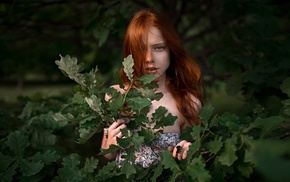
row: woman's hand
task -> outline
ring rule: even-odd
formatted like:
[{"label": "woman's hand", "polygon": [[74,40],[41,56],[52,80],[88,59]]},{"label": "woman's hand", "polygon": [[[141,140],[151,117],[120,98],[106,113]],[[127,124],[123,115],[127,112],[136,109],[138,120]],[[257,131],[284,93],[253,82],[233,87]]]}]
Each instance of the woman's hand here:
[{"label": "woman's hand", "polygon": [[187,157],[187,153],[189,149],[189,146],[193,144],[192,143],[185,140],[183,140],[174,147],[171,146],[168,148],[171,153],[172,151],[172,155],[173,157],[178,159],[179,160],[185,159]]},{"label": "woman's hand", "polygon": [[119,119],[112,124],[111,124],[109,128],[106,128],[104,129],[103,140],[101,148],[104,149],[108,149],[110,145],[118,145],[117,140],[117,138],[122,138],[123,136],[122,132],[121,134],[121,129],[127,128],[127,126],[125,124],[125,120],[123,119]]}]

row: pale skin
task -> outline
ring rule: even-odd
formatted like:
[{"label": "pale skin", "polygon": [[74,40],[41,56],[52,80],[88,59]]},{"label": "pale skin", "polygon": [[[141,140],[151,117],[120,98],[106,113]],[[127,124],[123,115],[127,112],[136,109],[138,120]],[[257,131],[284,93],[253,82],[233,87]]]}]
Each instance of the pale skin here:
[{"label": "pale skin", "polygon": [[[166,46],[166,42],[163,37],[161,33],[158,29],[154,27],[150,27],[147,37],[143,39],[147,47],[146,61],[147,65],[146,69],[149,74],[155,74],[157,78],[158,82],[158,87],[157,92],[161,92],[164,96],[158,101],[154,100],[147,115],[150,121],[153,113],[160,106],[165,107],[171,115],[177,116],[177,120],[175,121],[174,125],[164,127],[163,132],[166,133],[181,133],[181,130],[187,126],[185,118],[183,116],[178,110],[175,104],[172,94],[169,91],[166,85],[166,70],[169,66],[170,62],[170,55],[169,50]],[[120,138],[123,137],[121,130],[127,127],[125,123],[125,119],[119,119],[111,125],[108,129],[108,138],[105,137],[105,131],[103,137],[101,149],[108,149],[110,145],[118,145],[116,138]],[[171,152],[173,157],[181,160],[186,158],[189,146],[193,143],[183,140],[175,146],[171,146],[167,149]],[[116,156],[116,152],[105,155],[106,159],[113,160]],[[122,93],[126,92],[123,90],[118,86],[116,85],[112,87]],[[200,108],[200,103],[194,96],[192,96],[194,101],[198,103],[199,105],[196,109]],[[181,146],[181,150],[177,153],[177,146]],[[109,100],[110,98],[107,94],[105,99]],[[154,126],[147,126],[150,127]]]}]

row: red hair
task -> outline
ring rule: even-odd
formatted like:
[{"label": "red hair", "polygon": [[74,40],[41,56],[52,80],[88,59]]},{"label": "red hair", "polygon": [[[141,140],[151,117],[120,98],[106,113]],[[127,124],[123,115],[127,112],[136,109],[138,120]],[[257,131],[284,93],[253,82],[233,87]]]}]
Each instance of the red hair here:
[{"label": "red hair", "polygon": [[[160,30],[166,42],[166,46],[170,49],[170,65],[166,72],[166,84],[174,99],[179,112],[186,118],[186,125],[194,125],[199,124],[199,113],[200,105],[199,100],[203,105],[203,91],[201,83],[201,70],[197,64],[186,51],[180,39],[171,23],[163,16],[150,10],[141,10],[133,17],[127,29],[124,40],[123,49],[123,56],[124,58],[131,54],[132,54],[134,61],[134,78],[138,78],[145,74],[145,60],[147,47],[143,41],[144,36],[149,32],[149,28],[153,26]],[[122,81],[125,86],[130,83],[124,72],[123,67],[122,67],[120,72]],[[198,100],[194,99],[195,96]]]}]

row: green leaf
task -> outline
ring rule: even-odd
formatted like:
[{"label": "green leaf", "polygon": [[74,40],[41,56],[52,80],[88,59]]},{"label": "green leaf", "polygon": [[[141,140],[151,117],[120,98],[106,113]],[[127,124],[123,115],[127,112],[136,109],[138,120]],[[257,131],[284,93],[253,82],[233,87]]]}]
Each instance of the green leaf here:
[{"label": "green leaf", "polygon": [[130,145],[132,141],[132,137],[126,137],[126,136],[122,138],[117,138],[117,142],[121,148],[125,148],[129,146],[127,145]]},{"label": "green leaf", "polygon": [[119,109],[123,107],[124,106],[123,95],[119,92],[115,91],[110,100],[108,110],[110,110],[114,111]]},{"label": "green leaf", "polygon": [[5,171],[6,171],[10,164],[16,160],[15,158],[8,155],[5,155],[0,152],[0,172]]},{"label": "green leaf", "polygon": [[167,114],[167,110],[168,111],[165,107],[161,106],[157,108],[152,115],[152,121],[155,121],[156,123],[154,127],[154,129],[157,129],[162,128],[166,126],[172,126],[176,120],[177,118],[177,116],[174,116],[170,113]]},{"label": "green leaf", "polygon": [[221,116],[217,118],[217,122],[222,125],[227,126],[229,130],[230,131],[234,133],[239,133],[241,129],[242,125],[239,125],[238,122],[239,117],[233,113],[226,112],[221,115]]},{"label": "green leaf", "polygon": [[9,148],[9,150],[17,155],[17,156],[22,157],[24,153],[25,150],[29,145],[28,137],[22,132],[18,130],[14,132],[9,134],[7,138],[8,139],[6,143]]},{"label": "green leaf", "polygon": [[56,162],[60,157],[60,155],[55,152],[57,151],[48,150],[43,153],[38,152],[33,156],[29,158],[30,160],[35,161],[41,161],[45,163],[43,164],[48,164],[54,162]]},{"label": "green leaf", "polygon": [[236,72],[235,71],[227,81],[226,90],[226,92],[230,95],[235,95],[240,92],[240,91],[243,86],[244,79],[243,76],[243,74],[239,71]]},{"label": "green leaf", "polygon": [[136,173],[136,169],[134,165],[131,161],[126,160],[122,162],[122,164],[121,171],[126,175],[127,179],[132,175]]},{"label": "green leaf", "polygon": [[16,170],[17,169],[19,164],[17,163],[19,162],[13,162],[15,163],[11,163],[13,164],[9,166],[7,170],[6,169],[4,173],[0,173],[1,178],[1,182],[2,180],[5,181],[13,181],[13,176],[17,173]]},{"label": "green leaf", "polygon": [[242,163],[238,165],[238,169],[241,174],[246,177],[249,178],[250,176],[253,172],[253,166],[249,163]]},{"label": "green leaf", "polygon": [[233,137],[226,139],[224,149],[218,159],[219,162],[224,165],[229,166],[233,165],[233,164],[238,158],[236,154],[237,149],[236,145],[237,141],[237,139],[236,135],[231,136]]},{"label": "green leaf", "polygon": [[156,95],[155,90],[141,87],[140,88],[136,87],[133,88],[139,91],[137,92],[140,92],[142,96],[151,100],[152,98],[152,100],[156,98],[157,98]]},{"label": "green leaf", "polygon": [[103,79],[101,74],[98,74],[98,67],[96,66],[95,70],[93,69],[88,73],[84,73],[83,75],[85,83],[87,86],[87,87],[89,94],[101,93],[103,92],[102,89],[103,89],[102,86],[104,85],[105,81]]},{"label": "green leaf", "polygon": [[208,151],[209,149],[211,153],[216,154],[217,154],[222,147],[223,146],[222,137],[216,137],[215,139],[207,143],[207,146],[206,144]]},{"label": "green leaf", "polygon": [[93,34],[96,39],[98,39],[98,46],[101,47],[106,41],[108,37],[110,32],[109,29],[101,25],[99,25],[97,29],[96,28],[94,32],[93,30]]},{"label": "green leaf", "polygon": [[58,122],[65,122],[63,123],[67,124],[67,121],[73,121],[71,120],[75,119],[73,115],[70,113],[64,114],[60,113],[56,113],[53,115],[53,119]]},{"label": "green leaf", "polygon": [[83,128],[79,128],[78,130],[80,138],[77,139],[77,143],[82,144],[83,144],[93,136],[98,130],[98,128],[94,127],[92,128],[87,128],[89,129]]},{"label": "green leaf", "polygon": [[192,158],[196,152],[200,149],[201,144],[200,131],[201,133],[201,128],[199,125],[197,126],[192,127],[191,137],[192,139],[193,137],[194,141],[190,147],[189,148],[188,154],[186,160],[187,158],[187,160]]},{"label": "green leaf", "polygon": [[284,79],[280,87],[283,93],[285,93],[289,96],[287,97],[290,97],[290,77],[286,77],[288,78]]},{"label": "green leaf", "polygon": [[192,137],[195,141],[200,141],[201,140],[200,136],[201,138],[200,133],[201,135],[201,126],[199,125],[195,125],[197,126],[192,127],[192,132],[190,133]]},{"label": "green leaf", "polygon": [[152,182],[156,182],[157,178],[162,174],[163,168],[162,164],[160,163],[155,167],[153,172],[154,172],[152,177],[151,180]]},{"label": "green leaf", "polygon": [[32,102],[27,102],[25,106],[22,111],[22,112],[19,116],[19,118],[23,119],[27,119],[31,117],[33,112],[38,105]]},{"label": "green leaf", "polygon": [[157,121],[155,127],[154,125],[154,129],[158,129],[166,126],[170,126],[174,125],[175,122],[177,118],[177,116],[174,116],[170,113],[165,116],[159,119],[161,120]]},{"label": "green leaf", "polygon": [[133,80],[133,76],[134,68],[133,70],[134,61],[132,56],[131,54],[127,56],[122,63],[123,67],[124,67],[124,71],[128,79],[132,82]]},{"label": "green leaf", "polygon": [[80,164],[80,156],[77,154],[70,154],[70,155],[64,158],[62,163],[63,167],[64,168],[59,168],[58,171],[59,176],[63,179],[67,179],[64,181],[79,181],[83,178],[82,177],[81,173],[77,166]]},{"label": "green leaf", "polygon": [[31,141],[32,144],[35,144],[41,146],[48,146],[55,145],[56,141],[56,135],[52,134],[51,131],[47,130],[33,130],[31,134],[32,134]]},{"label": "green leaf", "polygon": [[206,127],[207,129],[208,123],[214,111],[214,109],[212,105],[210,104],[212,103],[208,103],[202,107],[200,111],[200,118],[202,122]]},{"label": "green leaf", "polygon": [[[144,168],[138,165],[135,165],[137,170],[135,177],[134,175],[134,180],[139,181],[147,181],[144,179],[148,179],[148,175],[149,177],[151,172],[152,174],[152,167],[156,167],[155,166],[151,166],[147,168]],[[155,168],[154,169],[155,171]]]},{"label": "green leaf", "polygon": [[170,181],[173,182],[175,181],[177,177],[183,173],[184,172],[180,169],[178,164],[177,164],[175,160],[172,156],[171,152],[170,152],[167,150],[163,150],[162,153],[163,159],[162,157],[161,163],[164,167],[164,169],[169,169],[171,170],[173,174],[172,173]]},{"label": "green leaf", "polygon": [[120,147],[116,145],[110,145],[108,149],[104,150],[103,150],[97,155],[104,155],[117,151],[119,148],[120,150]]},{"label": "green leaf", "polygon": [[290,175],[289,171],[290,165],[290,161],[288,157],[290,153],[290,141],[288,140],[283,140],[285,141],[279,140],[260,140],[255,142],[255,152],[256,169],[267,179],[271,181],[289,181],[290,179]]},{"label": "green leaf", "polygon": [[132,137],[132,141],[135,147],[139,147],[142,146],[140,145],[144,143],[144,136],[139,136],[139,134],[137,133],[135,134],[133,134]]},{"label": "green leaf", "polygon": [[21,171],[23,174],[23,176],[31,176],[37,174],[44,166],[43,162],[39,161],[32,161],[24,159],[23,158],[20,162],[20,167]]},{"label": "green leaf", "polygon": [[99,160],[92,157],[90,158],[86,158],[85,164],[82,170],[83,171],[86,173],[93,173],[94,171],[97,167],[99,161],[97,161]]},{"label": "green leaf", "polygon": [[249,126],[254,127],[262,128],[262,131],[260,135],[260,138],[262,138],[268,135],[269,134],[271,134],[271,132],[279,127],[283,122],[284,120],[285,119],[280,116],[270,116],[272,117],[264,118],[259,118],[261,117],[256,118],[256,120]]},{"label": "green leaf", "polygon": [[78,93],[75,93],[72,99],[73,102],[79,104],[85,103],[84,102],[84,97],[81,93],[77,92]]},{"label": "green leaf", "polygon": [[254,163],[255,162],[255,158],[253,150],[247,148],[243,150],[245,151],[244,160],[242,161],[247,162]]},{"label": "green leaf", "polygon": [[227,167],[228,166],[224,166],[220,164],[217,160],[214,160],[213,163],[213,167],[211,171],[212,177],[213,178],[212,181],[215,181],[226,182],[226,178],[225,180],[227,170],[225,170],[223,169]]},{"label": "green leaf", "polygon": [[246,146],[244,150],[245,151],[244,160],[242,160],[246,163],[254,163],[255,160],[254,157],[255,144],[253,138],[247,135],[241,135],[241,140],[243,141],[245,146]]},{"label": "green leaf", "polygon": [[99,169],[95,178],[95,181],[104,181],[111,178],[111,177],[116,176],[116,172],[114,171],[112,171],[116,168],[116,164],[114,160],[113,162],[109,162],[101,169]]},{"label": "green leaf", "polygon": [[283,106],[284,105],[282,109],[281,108],[281,113],[282,113],[287,116],[289,117],[290,115],[290,99],[289,99],[282,101]]},{"label": "green leaf", "polygon": [[[33,123],[33,125],[37,125],[41,127],[42,128],[56,130],[56,129],[60,129],[67,125],[67,122],[59,122],[55,120],[55,113],[54,113],[51,111],[45,114],[40,114],[36,116],[31,119]],[[66,115],[69,116],[69,114]]]},{"label": "green leaf", "polygon": [[129,103],[128,104],[132,107],[132,110],[135,110],[140,112],[142,109],[146,107],[151,105],[151,102],[146,98],[137,97],[133,98],[129,98],[125,100]]},{"label": "green leaf", "polygon": [[163,164],[165,169],[170,169],[172,172],[177,171],[181,171],[178,165],[172,156],[171,152],[167,150],[163,150],[162,153],[163,159],[162,157],[161,164]]},{"label": "green leaf", "polygon": [[152,82],[156,77],[156,75],[154,74],[147,74],[142,76],[137,80],[140,80],[143,84],[144,85],[145,85]]},{"label": "green leaf", "polygon": [[202,182],[209,181],[211,177],[208,170],[206,169],[205,168],[205,164],[201,156],[198,157],[193,159],[187,167],[184,174],[186,177],[187,181],[197,181]]}]

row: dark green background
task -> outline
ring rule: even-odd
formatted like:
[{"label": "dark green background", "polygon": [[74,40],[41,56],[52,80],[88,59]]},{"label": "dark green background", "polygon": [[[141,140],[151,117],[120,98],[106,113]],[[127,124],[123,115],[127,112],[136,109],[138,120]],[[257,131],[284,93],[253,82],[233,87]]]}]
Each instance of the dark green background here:
[{"label": "dark green background", "polygon": [[281,92],[280,87],[283,80],[290,75],[289,47],[289,13],[290,3],[285,0],[224,0],[214,1],[208,0],[200,1],[174,0],[148,1],[137,0],[133,1],[72,0],[47,0],[29,1],[25,0],[11,1],[0,1],[0,79],[1,87],[10,86],[10,88],[26,88],[32,85],[45,85],[71,83],[60,72],[54,62],[60,58],[59,54],[64,55],[68,54],[77,57],[80,62],[86,63],[86,70],[89,70],[97,65],[102,73],[109,81],[115,71],[119,69],[122,61],[121,53],[123,36],[129,22],[135,12],[143,8],[150,8],[166,14],[175,26],[188,50],[201,66],[203,71],[203,78],[210,99],[210,93],[215,92],[214,88],[224,84],[228,95],[238,96],[243,102],[262,105],[269,108],[270,112],[278,112],[281,106],[280,101],[286,98],[285,94]]}]

